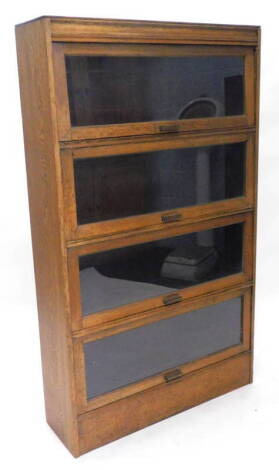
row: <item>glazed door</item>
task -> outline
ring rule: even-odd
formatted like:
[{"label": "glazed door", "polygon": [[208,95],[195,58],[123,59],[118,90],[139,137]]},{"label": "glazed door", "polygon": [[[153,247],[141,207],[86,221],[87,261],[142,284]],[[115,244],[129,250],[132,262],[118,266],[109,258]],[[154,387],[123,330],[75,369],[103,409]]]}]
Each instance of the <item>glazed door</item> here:
[{"label": "glazed door", "polygon": [[170,307],[164,311],[149,311],[149,315],[131,322],[122,323],[113,328],[101,330],[92,334],[88,334],[86,338],[76,338],[75,354],[79,387],[78,405],[81,412],[96,408],[146,389],[157,386],[166,386],[180,380],[184,374],[227,358],[249,349],[251,329],[251,294],[249,289],[239,289],[221,294],[208,296],[207,300],[197,300]]},{"label": "glazed door", "polygon": [[211,217],[216,215],[242,211],[253,206],[254,196],[252,181],[254,172],[254,139],[249,132],[237,134],[174,139],[153,144],[149,142],[120,145],[107,145],[62,151],[66,231],[68,240],[92,238],[102,235],[125,232],[150,226],[163,226],[167,224]]},{"label": "glazed door", "polygon": [[69,249],[69,273],[73,329],[77,330],[159,307],[181,302],[185,299],[211,292],[217,289],[223,289],[242,282],[250,282],[252,274],[251,254],[252,216],[249,214],[222,218],[178,228],[167,229],[152,233],[126,236],[125,239],[106,240]]},{"label": "glazed door", "polygon": [[54,48],[54,57],[57,98],[60,102],[59,117],[60,140],[67,140],[175,132],[185,131],[193,129],[213,129],[237,126],[252,126],[254,122],[254,55],[252,47],[230,47],[170,45],[150,45],[93,44],[87,45],[56,44]]}]

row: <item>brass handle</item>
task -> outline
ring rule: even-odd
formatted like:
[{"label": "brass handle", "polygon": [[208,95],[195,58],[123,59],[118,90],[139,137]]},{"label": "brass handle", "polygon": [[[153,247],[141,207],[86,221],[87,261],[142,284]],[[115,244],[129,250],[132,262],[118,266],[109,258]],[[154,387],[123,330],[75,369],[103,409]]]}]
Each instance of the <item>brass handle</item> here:
[{"label": "brass handle", "polygon": [[177,124],[172,124],[173,123],[169,124],[161,125],[159,127],[159,131],[163,133],[178,132],[179,130],[179,125]]},{"label": "brass handle", "polygon": [[182,376],[182,371],[180,369],[176,369],[172,371],[165,374],[164,377],[165,381],[168,383],[169,383],[176,380],[180,379]]},{"label": "brass handle", "polygon": [[163,223],[169,223],[177,221],[181,219],[182,218],[182,214],[178,213],[174,213],[172,214],[166,214],[161,216],[161,219]]},{"label": "brass handle", "polygon": [[183,299],[179,294],[173,293],[175,294],[170,294],[164,297],[163,300],[164,305],[170,305],[181,302]]}]

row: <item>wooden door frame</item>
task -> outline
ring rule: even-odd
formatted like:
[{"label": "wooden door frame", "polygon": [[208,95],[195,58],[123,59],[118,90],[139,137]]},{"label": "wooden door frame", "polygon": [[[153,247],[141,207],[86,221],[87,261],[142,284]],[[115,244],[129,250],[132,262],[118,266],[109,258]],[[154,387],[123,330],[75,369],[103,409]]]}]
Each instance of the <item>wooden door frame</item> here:
[{"label": "wooden door frame", "polygon": [[[254,131],[245,131],[228,134],[212,134],[174,138],[146,141],[125,141],[119,144],[112,145],[104,142],[103,145],[61,150],[62,174],[63,180],[65,235],[68,242],[82,240],[86,240],[114,234],[119,234],[141,229],[160,229],[166,225],[162,222],[162,216],[179,213],[180,218],[174,225],[180,225],[218,216],[242,212],[253,207],[255,202],[254,190],[255,162],[255,142]],[[237,143],[246,142],[244,181],[244,196],[217,201],[197,206],[191,206],[164,211],[156,212],[93,223],[78,225],[77,217],[74,175],[74,160],[86,158],[105,158],[111,156],[124,155],[128,158],[134,152],[138,153],[151,152],[162,150]]]},{"label": "wooden door frame", "polygon": [[[89,44],[83,43],[76,44],[60,43],[52,43],[56,100],[57,106],[57,120],[59,137],[59,141],[71,141],[85,139],[92,139],[139,135],[157,134],[168,132],[169,126],[172,130],[176,127],[177,133],[195,130],[210,130],[250,127],[255,125],[255,52],[253,47],[245,46],[188,45],[158,44],[109,44],[93,43]],[[231,55],[244,57],[244,107],[245,111],[244,115],[196,119],[161,121],[89,126],[71,126],[68,91],[65,63],[65,55],[95,55],[120,56],[148,56],[152,55],[167,56],[203,56],[210,55],[226,56]]]},{"label": "wooden door frame", "polygon": [[134,233],[121,238],[117,238],[109,240],[105,238],[101,241],[90,243],[68,248],[68,273],[72,330],[75,331],[80,331],[122,318],[136,315],[153,309],[163,307],[165,295],[158,296],[84,316],[82,315],[79,273],[79,257],[87,254],[91,254],[125,246],[129,246],[190,233],[239,223],[243,223],[244,227],[243,232],[243,268],[241,272],[219,278],[177,291],[184,300],[197,296],[208,294],[216,290],[226,289],[242,283],[246,283],[251,281],[253,272],[252,252],[253,246],[253,212],[242,214],[234,215],[177,227],[166,227],[166,229],[153,232]]}]

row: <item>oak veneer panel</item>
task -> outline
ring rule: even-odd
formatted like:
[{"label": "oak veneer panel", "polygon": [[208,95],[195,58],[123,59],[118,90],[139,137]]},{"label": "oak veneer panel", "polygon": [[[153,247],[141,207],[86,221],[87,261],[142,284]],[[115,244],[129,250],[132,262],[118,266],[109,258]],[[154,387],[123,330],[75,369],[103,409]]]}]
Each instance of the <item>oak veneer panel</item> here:
[{"label": "oak veneer panel", "polygon": [[134,395],[93,411],[84,414],[79,417],[80,452],[83,453],[138,430],[146,426],[223,394],[229,392],[250,382],[250,369],[251,353],[244,353],[235,357],[210,366],[188,375],[176,382],[168,384],[164,384]]},{"label": "oak veneer panel", "polygon": [[[188,142],[194,137],[216,140],[216,139],[220,138],[220,143],[225,134],[228,139],[236,134],[240,136],[244,135],[243,141],[246,136],[253,135],[256,129],[252,126],[248,128],[232,129],[225,129],[207,130],[209,129],[197,131],[193,130],[186,133],[180,133],[176,135],[175,140],[173,138],[173,134],[169,133],[157,135],[130,136],[102,139],[85,139],[78,141],[60,141],[61,152],[71,148],[73,157],[82,158],[92,155],[93,147],[95,156],[100,156],[111,155],[114,148],[118,153],[128,153],[132,151],[128,145],[135,146],[139,144],[143,149],[148,148],[149,150],[153,148],[168,149],[174,145],[175,148],[184,147],[186,139]],[[126,152],[124,151],[125,147],[130,149]],[[113,147],[109,149],[112,145]]]},{"label": "oak veneer panel", "polygon": [[67,319],[69,304],[67,288],[66,253],[63,241],[63,220],[61,208],[62,201],[61,184],[61,174],[55,122],[55,110],[53,98],[53,88],[50,58],[51,45],[50,41],[49,20],[42,20],[17,27],[16,32],[23,121],[31,224],[39,320],[46,411],[47,421],[69,449],[77,455],[77,430],[75,418],[72,345],[71,333]]},{"label": "oak veneer panel", "polygon": [[258,171],[259,149],[259,129],[260,107],[260,81],[261,59],[261,30],[259,27],[258,34],[258,41],[256,49],[255,60],[255,69],[256,73],[255,80],[255,121],[256,125],[255,144],[254,156],[255,162],[255,174],[253,184],[255,195],[254,225],[253,248],[253,273],[254,283],[252,299],[252,312],[251,319],[252,323],[251,334],[251,347],[252,351],[251,368],[251,375],[250,380],[252,383],[253,377],[254,346],[254,328],[255,306],[256,273],[256,256],[257,234],[257,218],[258,196]]},{"label": "oak veneer panel", "polygon": [[51,33],[54,41],[77,42],[100,42],[100,38],[104,42],[153,43],[183,43],[198,44],[202,43],[215,44],[251,45],[256,44],[257,40],[258,28],[254,26],[242,26],[220,25],[180,23],[148,21],[77,18],[56,17],[51,17]]}]

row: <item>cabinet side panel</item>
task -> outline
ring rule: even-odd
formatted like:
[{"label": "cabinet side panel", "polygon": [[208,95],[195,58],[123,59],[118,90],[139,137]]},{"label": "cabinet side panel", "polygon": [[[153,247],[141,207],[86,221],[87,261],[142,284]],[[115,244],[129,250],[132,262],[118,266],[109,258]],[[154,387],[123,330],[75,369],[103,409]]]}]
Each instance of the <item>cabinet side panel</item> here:
[{"label": "cabinet side panel", "polygon": [[252,316],[251,329],[252,351],[252,358],[251,371],[250,382],[253,382],[254,351],[254,328],[255,306],[256,284],[256,262],[257,240],[257,225],[258,203],[258,171],[259,149],[259,141],[260,119],[260,80],[261,58],[261,29],[262,28],[258,27],[258,39],[257,46],[255,50],[255,65],[256,63],[255,72],[255,122],[256,126],[255,143],[254,151],[255,165],[255,177],[254,184],[255,202],[254,219],[253,254],[253,271],[254,283],[252,299]]},{"label": "cabinet side panel", "polygon": [[62,192],[58,143],[57,138],[55,104],[54,100],[51,55],[51,46],[48,19],[43,19],[16,28],[17,48],[25,147],[29,200],[33,250],[40,332],[45,397],[47,421],[61,439],[74,455],[79,455],[76,420],[74,405],[75,401],[75,391],[73,379],[73,366],[72,343],[69,326],[68,293],[66,262],[66,255],[63,237],[62,200]]}]

